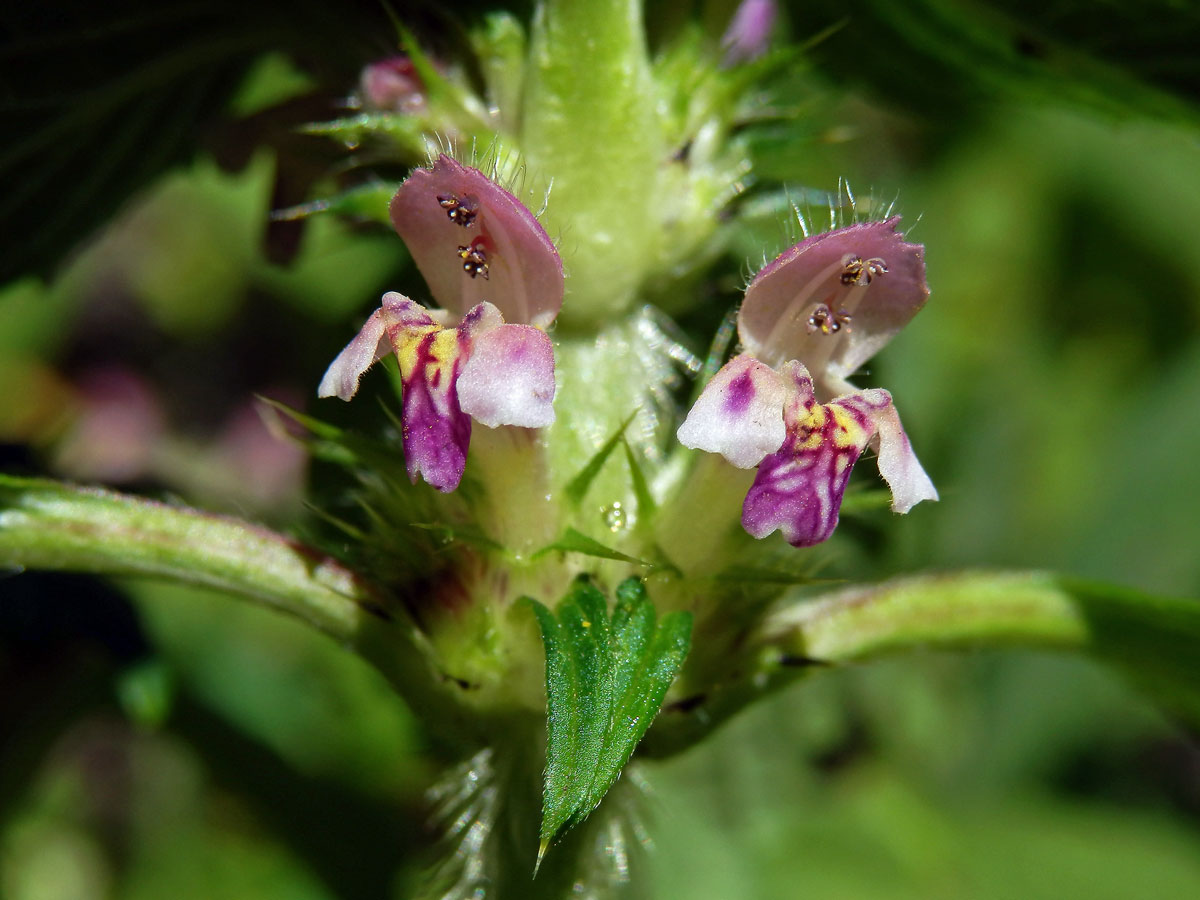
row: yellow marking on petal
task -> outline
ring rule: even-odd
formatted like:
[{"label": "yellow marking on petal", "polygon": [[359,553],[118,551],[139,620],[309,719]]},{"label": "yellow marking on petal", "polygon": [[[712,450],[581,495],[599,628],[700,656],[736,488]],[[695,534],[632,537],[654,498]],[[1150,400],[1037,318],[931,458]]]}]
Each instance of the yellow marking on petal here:
[{"label": "yellow marking on petal", "polygon": [[445,331],[435,324],[426,326],[408,327],[402,329],[396,338],[395,349],[402,377],[407,381],[412,375],[420,360],[419,350],[424,339],[427,335],[439,331]]},{"label": "yellow marking on petal", "polygon": [[850,457],[846,454],[836,454],[834,478],[840,478],[850,463]]},{"label": "yellow marking on petal", "polygon": [[430,354],[437,362],[440,367],[447,364],[452,364],[460,354],[459,336],[457,329],[443,329],[435,338],[430,349]]},{"label": "yellow marking on petal", "polygon": [[823,431],[827,418],[827,407],[815,403],[808,412],[808,416],[799,423],[801,428],[809,431],[802,442],[798,442],[797,449],[804,450],[816,450],[823,444]]},{"label": "yellow marking on petal", "polygon": [[834,420],[834,427],[832,431],[833,445],[839,449],[847,449],[857,447],[865,443],[866,431],[851,413],[838,405],[823,407],[831,412]]}]

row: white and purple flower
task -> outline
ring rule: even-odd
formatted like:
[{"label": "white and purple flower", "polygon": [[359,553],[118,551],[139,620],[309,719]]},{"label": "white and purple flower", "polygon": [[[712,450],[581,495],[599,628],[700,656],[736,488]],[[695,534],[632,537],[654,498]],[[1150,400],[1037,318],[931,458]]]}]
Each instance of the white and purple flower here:
[{"label": "white and purple flower", "polygon": [[922,246],[904,242],[893,220],[858,224],[810,237],[785,252],[758,274],[748,288],[738,316],[738,331],[744,352],[730,360],[707,385],[677,433],[684,446],[717,453],[739,468],[759,468],[743,505],[742,524],[753,537],[763,538],[777,530],[794,546],[810,546],[826,540],[835,529],[850,470],[868,445],[877,451],[879,471],[892,489],[892,510],[903,514],[922,500],[937,500],[937,493],[912,450],[888,391],[855,389],[845,380],[900,330],[922,306],[928,296]]},{"label": "white and purple flower", "polygon": [[398,358],[402,384],[403,445],[408,473],[445,492],[453,491],[462,479],[473,419],[490,428],[504,425],[537,428],[553,424],[555,387],[553,346],[545,331],[561,308],[564,289],[563,269],[556,249],[534,216],[511,194],[479,172],[443,155],[428,169],[418,169],[402,184],[390,204],[391,219],[441,308],[433,311],[399,294],[390,291],[354,339],[331,364],[319,386],[319,396],[348,400],[356,393],[360,376],[375,362],[392,351]]}]

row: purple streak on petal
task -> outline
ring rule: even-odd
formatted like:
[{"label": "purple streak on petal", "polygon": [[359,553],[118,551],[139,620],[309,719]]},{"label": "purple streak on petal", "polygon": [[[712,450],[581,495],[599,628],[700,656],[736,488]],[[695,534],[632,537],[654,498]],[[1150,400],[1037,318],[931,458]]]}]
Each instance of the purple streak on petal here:
[{"label": "purple streak on petal", "polygon": [[729,361],[706,386],[677,432],[678,439],[686,447],[720,454],[738,468],[749,468],[758,464],[766,455],[779,449],[785,438],[783,411],[788,392],[783,376],[748,355],[740,355]]},{"label": "purple streak on petal", "polygon": [[[808,365],[817,382],[824,380],[826,367],[836,377],[848,376],[884,346],[922,307],[928,296],[922,245],[906,243],[896,229],[898,216],[885,221],[858,224],[809,237],[782,254],[759,273],[748,287],[738,320],[739,337],[749,352],[773,364],[795,358]],[[848,256],[886,261],[887,272],[875,277],[866,288],[840,282],[841,261]],[[849,328],[832,335],[808,328],[809,309],[820,302],[835,314],[849,302],[856,302]]]},{"label": "purple streak on petal", "polygon": [[433,323],[426,310],[406,297],[395,292],[389,292],[383,296],[381,308],[371,315],[358,334],[341,352],[326,371],[318,388],[318,396],[322,398],[336,396],[345,401],[350,400],[357,391],[360,378],[365,371],[395,347],[395,334],[398,327],[419,327]]},{"label": "purple streak on petal", "polygon": [[724,61],[727,66],[756,59],[765,53],[769,44],[769,39],[777,14],[777,4],[772,0],[742,0],[721,40],[726,52]]},{"label": "purple streak on petal", "polygon": [[822,406],[816,402],[812,379],[802,365],[793,361],[786,364],[784,374],[796,386],[784,412],[788,432],[783,447],[763,461],[743,506],[743,526],[753,536],[760,539],[779,529],[793,546],[811,546],[827,539],[834,532],[850,471],[867,445],[878,447],[880,472],[893,490],[893,511],[904,513],[920,500],[937,499],[936,491],[911,450],[888,391],[876,389],[854,392]]},{"label": "purple streak on petal", "polygon": [[723,392],[721,408],[724,414],[731,417],[740,417],[745,415],[749,410],[757,394],[751,370],[747,369],[742,371],[734,377],[728,381]]},{"label": "purple streak on petal", "polygon": [[865,448],[873,432],[870,418],[857,409],[832,404],[823,406],[816,403],[811,378],[800,364],[789,363],[787,373],[793,376],[796,389],[789,401],[785,415],[789,431],[783,447],[763,461],[744,502],[742,522],[746,531],[756,538],[763,538],[779,529],[790,544],[799,547],[811,546],[826,541],[836,528],[840,507],[851,469]]},{"label": "purple streak on petal", "polygon": [[[431,169],[417,168],[401,186],[390,203],[391,218],[438,303],[460,316],[485,299],[497,305],[508,322],[548,327],[562,306],[564,283],[561,261],[555,247],[535,217],[518,199],[480,173],[442,154]],[[487,257],[486,277],[465,272],[460,247],[481,247]],[[468,225],[452,219],[440,198],[468,199],[476,207]]]},{"label": "purple streak on petal", "polygon": [[462,410],[485,426],[511,425],[532,428],[546,427],[554,422],[555,373],[553,347],[548,335],[536,327],[516,324],[500,326],[474,337],[470,356],[458,380],[457,388]]},{"label": "purple streak on petal", "polygon": [[456,386],[457,374],[464,361],[466,340],[457,330],[412,330],[400,339],[405,342],[398,350],[401,360],[403,395],[402,405],[403,445],[407,471],[414,484],[419,476],[439,491],[450,492],[458,486],[464,471],[471,430],[471,419],[460,408]]}]

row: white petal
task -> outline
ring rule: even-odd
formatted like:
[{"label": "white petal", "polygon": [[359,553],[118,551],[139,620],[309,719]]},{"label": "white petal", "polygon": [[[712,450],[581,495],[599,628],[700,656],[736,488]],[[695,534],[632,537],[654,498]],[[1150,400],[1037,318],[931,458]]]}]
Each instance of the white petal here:
[{"label": "white petal", "polygon": [[787,390],[784,379],[778,372],[749,356],[741,355],[729,361],[706,386],[676,434],[683,446],[723,455],[730,463],[740,468],[754,467],[783,444],[786,435],[783,413]]},{"label": "white petal", "polygon": [[890,395],[887,391],[875,389],[858,392],[858,396],[869,405],[871,418],[878,434],[878,467],[880,474],[890,486],[893,498],[891,509],[895,512],[906,513],[916,504],[925,500],[935,501],[939,499],[937,491],[913,451]]},{"label": "white petal", "polygon": [[350,400],[357,391],[360,378],[367,369],[392,349],[387,337],[384,312],[382,308],[373,312],[358,334],[340,353],[326,371],[318,387],[318,396],[323,398],[336,396],[345,401]]},{"label": "white petal", "polygon": [[486,427],[509,425],[531,428],[546,427],[554,422],[555,373],[553,347],[548,334],[533,326],[509,324],[502,325],[473,336],[470,356],[458,378],[457,389],[461,409]]}]

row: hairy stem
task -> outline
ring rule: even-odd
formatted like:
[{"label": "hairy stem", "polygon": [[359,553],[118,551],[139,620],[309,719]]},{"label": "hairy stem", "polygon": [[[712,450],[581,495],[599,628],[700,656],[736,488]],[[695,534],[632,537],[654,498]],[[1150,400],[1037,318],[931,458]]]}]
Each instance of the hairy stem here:
[{"label": "hairy stem", "polygon": [[915,650],[1018,646],[1083,652],[1122,668],[1160,701],[1191,719],[1200,720],[1200,600],[1150,596],[1122,588],[1042,573],[969,572],[907,578],[799,599],[766,619],[755,634],[748,637],[740,657],[724,661],[724,672],[684,672],[685,696],[665,706],[641,749],[649,755],[668,755],[691,745],[754,700],[810,672]]},{"label": "hairy stem", "polygon": [[418,710],[443,719],[455,709],[453,690],[436,670],[425,637],[412,624],[404,610],[359,575],[322,552],[264,528],[238,520],[99,489],[73,486],[52,481],[0,475],[0,566],[21,570],[28,568],[156,578],[224,591],[293,615],[352,649],[378,668]]}]

